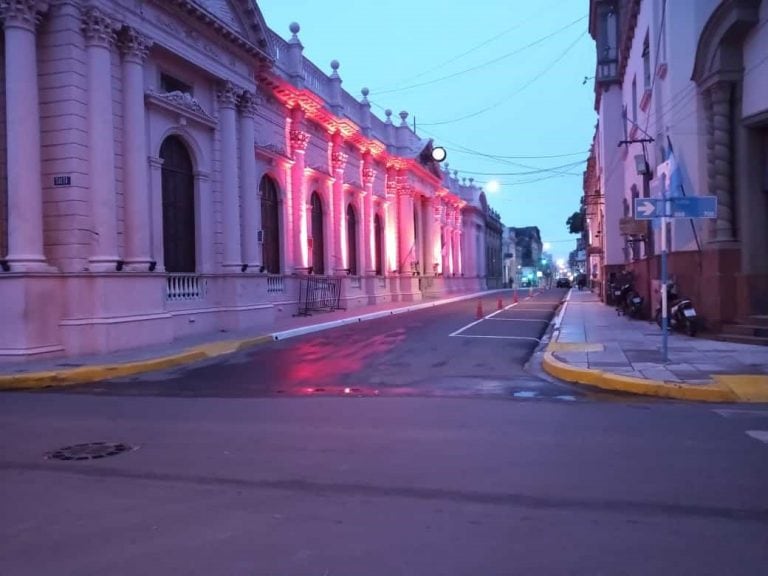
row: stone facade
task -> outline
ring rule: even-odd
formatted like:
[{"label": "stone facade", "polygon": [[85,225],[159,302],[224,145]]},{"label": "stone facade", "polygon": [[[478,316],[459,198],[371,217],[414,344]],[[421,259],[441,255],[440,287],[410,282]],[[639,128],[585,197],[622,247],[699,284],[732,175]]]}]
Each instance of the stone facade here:
[{"label": "stone facade", "polygon": [[478,187],[461,182],[431,158],[432,141],[419,138],[408,126],[408,113],[373,115],[365,88],[359,101],[343,89],[339,63],[334,60],[328,75],[304,57],[297,23],[287,41],[268,28],[254,0],[113,0],[11,0],[0,3],[2,65],[0,69],[0,260],[0,325],[0,360],[106,352],[167,342],[192,334],[248,328],[267,329],[277,316],[296,312],[300,281],[310,273],[342,277],[342,302],[346,307],[485,288],[490,271],[486,259],[487,230],[500,224]]},{"label": "stone facade", "polygon": [[[596,42],[598,61],[595,81],[596,107],[599,118],[585,181],[585,196],[592,201],[594,218],[590,225],[590,248],[594,263],[600,263],[602,280],[625,267],[636,271],[636,286],[654,306],[659,282],[660,223],[645,226],[633,219],[633,199],[660,196],[664,186],[670,195],[716,196],[719,208],[715,219],[672,219],[668,225],[670,272],[684,294],[693,298],[711,328],[768,313],[768,259],[764,256],[768,240],[768,201],[764,192],[768,185],[768,87],[768,4],[763,0],[703,0],[699,2],[665,2],[658,0],[591,0],[590,5],[590,32]],[[670,189],[669,168],[678,166],[675,189]],[[647,174],[641,174],[637,167],[647,161]]]}]

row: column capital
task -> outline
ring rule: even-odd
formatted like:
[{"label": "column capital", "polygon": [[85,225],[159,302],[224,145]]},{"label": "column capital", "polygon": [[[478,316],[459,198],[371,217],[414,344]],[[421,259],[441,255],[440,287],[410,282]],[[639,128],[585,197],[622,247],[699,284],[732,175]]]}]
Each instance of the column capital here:
[{"label": "column capital", "polygon": [[34,31],[42,16],[42,12],[46,11],[49,3],[38,0],[5,0],[0,2],[0,21],[4,28],[16,27]]},{"label": "column capital", "polygon": [[385,188],[387,201],[389,202],[393,201],[396,197],[397,193],[397,186],[396,182],[391,179],[387,181]]},{"label": "column capital", "polygon": [[124,26],[118,34],[118,45],[123,55],[124,60],[142,64],[146,58],[149,50],[154,42],[147,36],[141,33],[132,27]]},{"label": "column capital", "polygon": [[165,160],[159,157],[150,156],[148,159],[150,166],[154,168],[161,168]]},{"label": "column capital", "polygon": [[219,107],[223,109],[235,109],[242,90],[237,87],[229,81],[226,81],[219,84],[216,96],[219,104]]},{"label": "column capital", "polygon": [[115,42],[118,25],[114,20],[99,9],[95,7],[89,7],[83,14],[81,28],[84,34],[87,46],[97,46],[109,48]]},{"label": "column capital", "polygon": [[376,171],[372,168],[368,167],[364,167],[362,170],[363,185],[371,185],[374,180],[376,175]]},{"label": "column capital", "polygon": [[415,196],[415,191],[414,187],[407,184],[399,184],[397,187],[398,194],[403,197],[407,197],[412,198]]},{"label": "column capital", "polygon": [[261,103],[259,97],[249,90],[244,90],[240,96],[238,103],[241,115],[246,118],[255,118],[258,106]]},{"label": "column capital", "polygon": [[304,152],[308,146],[310,139],[310,133],[300,130],[290,130],[289,136],[290,140],[291,148],[293,152],[298,152],[296,151]]},{"label": "column capital", "polygon": [[339,150],[334,150],[331,154],[331,161],[332,167],[334,171],[343,171],[346,165],[349,155]]}]

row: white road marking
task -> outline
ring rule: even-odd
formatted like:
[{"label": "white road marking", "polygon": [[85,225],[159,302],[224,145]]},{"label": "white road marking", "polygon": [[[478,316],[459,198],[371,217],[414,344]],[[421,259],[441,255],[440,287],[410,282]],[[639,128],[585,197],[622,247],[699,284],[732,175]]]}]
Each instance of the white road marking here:
[{"label": "white road marking", "polygon": [[539,394],[535,391],[520,391],[513,393],[514,398],[515,397],[524,398],[530,398],[535,397]]},{"label": "white road marking", "polygon": [[712,411],[723,417],[728,418],[768,418],[768,411],[764,410],[735,409],[734,409],[721,409]]},{"label": "white road marking", "polygon": [[768,431],[760,430],[749,430],[745,433],[753,438],[754,438],[764,443],[768,444]]},{"label": "white road marking", "polygon": [[540,322],[549,323],[549,320],[541,319],[532,319],[510,318],[489,318],[489,320],[504,321],[527,322]]},{"label": "white road marking", "polygon": [[485,318],[481,318],[461,328],[453,333],[452,333],[448,336],[457,336],[462,332],[482,322]]},{"label": "white road marking", "polygon": [[503,339],[530,340],[533,341],[540,342],[540,339],[531,337],[509,336],[482,335],[476,335],[454,334],[449,335],[452,336],[472,338],[480,338]]}]

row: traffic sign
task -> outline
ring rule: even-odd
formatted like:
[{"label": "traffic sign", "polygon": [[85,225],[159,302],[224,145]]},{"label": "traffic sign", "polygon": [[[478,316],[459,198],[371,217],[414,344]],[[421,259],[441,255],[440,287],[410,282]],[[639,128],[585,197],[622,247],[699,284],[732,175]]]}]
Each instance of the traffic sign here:
[{"label": "traffic sign", "polygon": [[634,205],[635,219],[652,219],[663,216],[663,209],[664,203],[662,199],[650,198],[634,198]]},{"label": "traffic sign", "polygon": [[670,216],[673,218],[717,218],[717,197],[713,196],[703,196],[701,197],[676,197],[671,200],[671,211]]},{"label": "traffic sign", "polygon": [[713,196],[704,196],[702,197],[680,197],[670,198],[666,200],[669,206],[666,214],[663,206],[665,202],[662,198],[634,198],[634,205],[635,219],[641,220],[665,217],[674,218],[717,218],[717,198]]}]

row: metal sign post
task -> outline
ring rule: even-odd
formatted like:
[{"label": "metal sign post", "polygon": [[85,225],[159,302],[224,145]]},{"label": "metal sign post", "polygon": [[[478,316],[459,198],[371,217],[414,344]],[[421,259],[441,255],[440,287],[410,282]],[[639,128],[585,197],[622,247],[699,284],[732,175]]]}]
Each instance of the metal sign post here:
[{"label": "metal sign post", "polygon": [[[661,309],[662,331],[662,347],[663,361],[668,363],[668,336],[669,328],[668,305],[668,276],[667,223],[671,219],[716,218],[717,208],[717,198],[712,196],[700,197],[675,197],[669,198],[667,194],[667,185],[661,185],[661,199],[647,198],[635,198],[634,203],[635,220],[644,220],[661,219]],[[658,169],[658,176],[665,175],[669,182],[668,166],[660,165]]]}]

